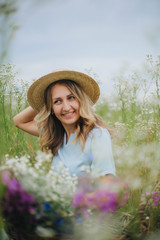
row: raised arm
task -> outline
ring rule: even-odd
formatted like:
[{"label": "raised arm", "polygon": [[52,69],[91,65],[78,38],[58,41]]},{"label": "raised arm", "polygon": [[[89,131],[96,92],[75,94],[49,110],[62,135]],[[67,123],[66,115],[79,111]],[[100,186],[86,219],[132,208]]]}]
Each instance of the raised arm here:
[{"label": "raised arm", "polygon": [[33,108],[29,106],[29,107],[24,110],[16,115],[13,119],[13,121],[16,127],[20,128],[21,129],[26,132],[35,136],[39,136],[39,134],[36,120],[34,120],[34,119],[37,114],[37,113]]}]

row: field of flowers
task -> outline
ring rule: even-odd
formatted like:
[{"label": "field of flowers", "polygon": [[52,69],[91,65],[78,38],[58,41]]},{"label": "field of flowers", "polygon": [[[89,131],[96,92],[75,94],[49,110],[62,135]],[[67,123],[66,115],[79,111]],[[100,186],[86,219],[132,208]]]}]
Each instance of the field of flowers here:
[{"label": "field of flowers", "polygon": [[[51,156],[47,157],[40,152],[39,139],[21,131],[14,126],[12,119],[14,115],[29,105],[26,99],[26,92],[28,88],[28,83],[25,83],[21,80],[17,80],[17,76],[12,65],[5,65],[1,66],[0,75],[0,127],[1,134],[0,147],[0,160],[1,170],[11,169],[13,171],[3,174],[0,192],[0,197],[3,203],[1,209],[0,227],[7,225],[3,220],[2,213],[8,215],[8,206],[12,206],[13,201],[8,203],[10,195],[13,200],[17,195],[12,195],[11,186],[14,186],[19,197],[20,202],[22,196],[26,196],[25,201],[26,206],[25,211],[32,211],[32,222],[38,221],[38,227],[37,231],[41,237],[40,239],[48,239],[54,234],[50,227],[48,232],[44,232],[48,229],[46,222],[58,223],[57,232],[60,233],[61,225],[63,219],[70,219],[62,224],[74,225],[75,231],[73,239],[77,240],[84,239],[102,240],[127,239],[159,239],[160,235],[160,125],[160,56],[155,60],[148,54],[144,68],[127,76],[118,76],[114,83],[114,91],[112,95],[108,97],[102,97],[95,107],[95,111],[105,120],[108,127],[112,133],[113,153],[116,165],[117,177],[112,185],[108,186],[104,186],[96,183],[90,179],[82,179],[80,186],[76,191],[76,185],[77,181],[75,177],[71,178],[68,174],[60,169],[62,177],[55,176],[50,170]],[[60,209],[56,213],[56,217],[58,213],[58,220],[45,213],[55,209]],[[18,207],[21,203],[17,201],[14,206],[19,211]],[[43,215],[44,221],[39,221],[39,215]],[[55,190],[51,187],[50,182],[54,183]],[[31,197],[32,195],[36,196],[39,201]],[[8,195],[3,195],[7,188]],[[42,205],[43,201],[45,204],[42,211]],[[73,215],[73,209],[77,210]],[[44,161],[47,162],[44,168]],[[91,191],[95,193],[90,195]],[[46,194],[51,191],[50,195]],[[71,200],[71,195],[74,196]],[[64,177],[67,179],[66,183]],[[74,223],[72,220],[74,216]]]}]

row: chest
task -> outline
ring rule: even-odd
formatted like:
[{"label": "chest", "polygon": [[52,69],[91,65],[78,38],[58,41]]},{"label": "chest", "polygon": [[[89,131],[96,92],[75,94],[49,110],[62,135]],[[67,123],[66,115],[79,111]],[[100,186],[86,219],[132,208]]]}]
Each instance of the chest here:
[{"label": "chest", "polygon": [[68,144],[63,144],[59,150],[57,155],[53,157],[53,165],[56,169],[57,164],[58,165],[61,161],[65,167],[69,169],[69,171],[71,174],[75,174],[78,176],[82,175],[84,172],[84,171],[83,167],[85,166],[89,167],[91,164],[91,155],[90,146],[89,142],[86,142],[84,150],[82,152],[81,146],[79,142],[75,142],[72,144],[71,145],[68,141]]}]

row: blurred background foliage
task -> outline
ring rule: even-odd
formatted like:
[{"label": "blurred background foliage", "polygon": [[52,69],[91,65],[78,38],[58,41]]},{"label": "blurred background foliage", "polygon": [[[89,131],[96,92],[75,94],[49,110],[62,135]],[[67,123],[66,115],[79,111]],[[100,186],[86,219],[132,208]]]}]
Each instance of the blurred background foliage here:
[{"label": "blurred background foliage", "polygon": [[0,39],[1,40],[0,63],[2,64],[6,57],[9,50],[10,45],[11,41],[14,36],[15,32],[18,28],[18,26],[15,22],[14,17],[16,13],[18,10],[18,0],[7,0],[3,1],[3,0],[0,3],[0,34],[1,32]]},{"label": "blurred background foliage", "polygon": [[[148,56],[146,62],[146,69],[141,72],[135,72],[127,77],[125,76],[118,76],[114,83],[114,92],[108,97],[101,97],[95,107],[95,111],[105,120],[107,127],[111,129],[114,142],[118,144],[133,144],[137,145],[142,144],[148,144],[159,140],[160,110],[160,93],[159,89],[160,69],[160,61],[159,56],[154,62],[152,56]],[[13,124],[13,116],[28,106],[26,95],[29,83],[25,82],[22,80],[17,79],[17,74],[14,69],[14,66],[10,64],[5,65],[1,65],[0,76],[0,111],[1,117],[0,121],[1,131],[1,156],[8,153],[15,156],[20,154],[22,155],[27,151],[28,153],[34,151],[34,148],[37,148],[37,138],[31,137],[31,136],[16,128]]]}]

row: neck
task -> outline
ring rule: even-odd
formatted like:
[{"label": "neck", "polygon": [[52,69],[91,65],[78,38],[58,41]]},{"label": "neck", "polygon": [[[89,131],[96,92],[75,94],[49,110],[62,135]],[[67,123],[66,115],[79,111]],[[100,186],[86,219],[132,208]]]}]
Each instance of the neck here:
[{"label": "neck", "polygon": [[66,138],[67,136],[66,140],[67,138],[67,143],[69,139],[71,134],[74,133],[75,133],[76,127],[75,129],[75,125],[73,126],[66,126],[68,127],[64,126],[63,126],[65,130],[66,134]]}]

